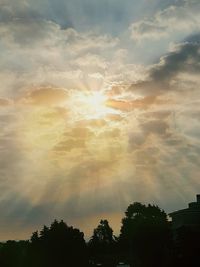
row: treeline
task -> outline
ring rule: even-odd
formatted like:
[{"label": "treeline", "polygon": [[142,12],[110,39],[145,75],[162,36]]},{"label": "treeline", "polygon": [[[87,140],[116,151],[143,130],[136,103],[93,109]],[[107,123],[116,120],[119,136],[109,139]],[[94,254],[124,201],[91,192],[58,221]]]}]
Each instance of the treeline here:
[{"label": "treeline", "polygon": [[98,226],[94,229],[93,234],[88,243],[84,239],[84,234],[79,230],[68,225],[62,221],[54,221],[49,227],[44,226],[40,232],[34,232],[29,241],[9,241],[0,244],[0,267],[92,267],[96,266],[109,267],[114,267],[123,262],[131,266],[136,267],[193,267],[200,266],[199,254],[200,250],[200,229],[192,229],[184,227],[180,228],[176,232],[172,230],[171,223],[168,219],[167,214],[157,206],[151,205],[145,205],[136,202],[130,205],[127,209],[123,218],[119,236],[114,236],[113,231],[107,220],[101,220]]}]

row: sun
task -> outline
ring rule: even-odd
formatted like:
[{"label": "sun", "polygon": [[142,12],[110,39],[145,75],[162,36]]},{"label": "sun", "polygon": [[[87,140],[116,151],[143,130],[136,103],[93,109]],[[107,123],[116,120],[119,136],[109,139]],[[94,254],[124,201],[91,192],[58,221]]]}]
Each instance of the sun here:
[{"label": "sun", "polygon": [[96,91],[92,92],[80,92],[74,96],[73,101],[74,103],[75,101],[74,110],[81,117],[87,119],[96,119],[104,117],[109,114],[111,114],[115,112],[113,109],[108,107],[107,105],[108,97],[101,91]]},{"label": "sun", "polygon": [[105,108],[107,97],[100,92],[93,92],[92,94],[88,95],[87,95],[82,99],[88,107],[89,108],[93,109],[96,112],[102,112]]}]

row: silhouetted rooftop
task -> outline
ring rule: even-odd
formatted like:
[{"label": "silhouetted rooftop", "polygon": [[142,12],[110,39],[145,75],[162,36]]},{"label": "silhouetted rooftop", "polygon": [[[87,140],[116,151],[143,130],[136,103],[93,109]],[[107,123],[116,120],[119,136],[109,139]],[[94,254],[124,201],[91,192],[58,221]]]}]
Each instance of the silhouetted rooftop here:
[{"label": "silhouetted rooftop", "polygon": [[173,216],[174,214],[183,213],[198,212],[199,214],[200,210],[200,194],[196,195],[197,200],[196,202],[192,202],[188,204],[188,208],[176,211],[169,214],[171,217],[171,215]]}]

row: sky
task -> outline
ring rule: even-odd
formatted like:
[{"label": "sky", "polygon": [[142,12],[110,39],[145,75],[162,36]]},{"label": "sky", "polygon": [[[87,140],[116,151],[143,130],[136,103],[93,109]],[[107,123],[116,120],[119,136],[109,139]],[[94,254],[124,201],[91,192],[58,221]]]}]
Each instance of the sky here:
[{"label": "sky", "polygon": [[49,225],[55,218],[65,220],[68,225],[72,225],[82,230],[87,238],[91,236],[100,219],[108,219],[116,234],[119,233],[122,218],[128,205],[136,201],[158,205],[167,212],[187,207],[187,203],[195,200],[195,195],[200,192],[200,50],[200,0],[194,0],[30,0],[0,0],[0,166],[0,240],[29,238],[32,232],[41,228],[44,224]]}]

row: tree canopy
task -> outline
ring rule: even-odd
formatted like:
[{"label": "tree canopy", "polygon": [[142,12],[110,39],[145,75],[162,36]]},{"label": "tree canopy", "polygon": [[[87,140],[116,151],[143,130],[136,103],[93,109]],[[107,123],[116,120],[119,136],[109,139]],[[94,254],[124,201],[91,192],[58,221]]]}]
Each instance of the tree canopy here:
[{"label": "tree canopy", "polygon": [[98,263],[98,261],[103,262],[108,262],[112,265],[109,266],[113,266],[112,263],[114,258],[115,246],[115,238],[113,234],[113,231],[109,224],[110,223],[106,220],[101,220],[98,226],[94,229],[93,234],[90,240],[88,245],[89,245],[90,254]]},{"label": "tree canopy", "polygon": [[113,231],[109,224],[107,220],[101,220],[98,226],[94,229],[93,234],[91,241],[91,243],[98,242],[96,243],[111,244],[115,241],[114,240]]},{"label": "tree canopy", "polygon": [[125,213],[125,216],[122,220],[122,225],[120,235],[120,240],[122,248],[130,251],[131,259],[136,264],[140,266],[157,266],[161,267],[163,258],[170,239],[169,230],[169,223],[167,219],[167,214],[157,206],[153,205],[146,205],[136,202],[130,205],[129,205]]},{"label": "tree canopy", "polygon": [[84,234],[80,230],[68,225],[64,222],[55,220],[50,226],[43,226],[41,230],[33,233],[29,241],[9,241],[0,243],[0,266],[5,267],[88,267],[94,267],[98,266],[107,267],[116,267],[119,262],[124,262],[133,267],[193,267],[200,266],[199,253],[200,230],[191,226],[185,226],[178,229],[174,232],[168,219],[166,213],[157,206],[149,204],[147,205],[137,202],[129,205],[123,218],[119,237],[116,238],[111,227],[106,219],[101,220],[93,232],[91,239],[86,243],[84,239]]},{"label": "tree canopy", "polygon": [[55,220],[50,227],[44,226],[40,233],[36,232],[32,234],[31,241],[31,250],[33,258],[35,262],[35,266],[61,267],[66,266],[78,266],[79,263],[82,266],[86,266],[86,246],[84,238],[84,234],[77,229],[67,225],[67,224],[62,221],[59,222]]}]

